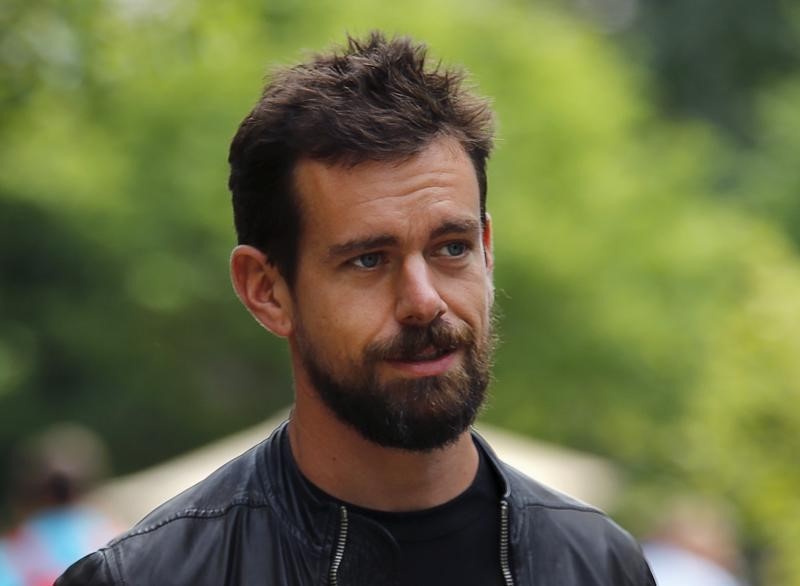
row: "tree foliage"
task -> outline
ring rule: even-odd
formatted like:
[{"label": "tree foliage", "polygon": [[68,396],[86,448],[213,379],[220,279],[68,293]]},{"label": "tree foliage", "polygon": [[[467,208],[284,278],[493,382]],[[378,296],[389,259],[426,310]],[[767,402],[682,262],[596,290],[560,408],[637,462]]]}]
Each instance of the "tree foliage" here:
[{"label": "tree foliage", "polygon": [[483,93],[493,96],[500,121],[498,148],[489,167],[489,208],[494,216],[501,340],[491,403],[485,417],[523,432],[615,458],[629,473],[633,487],[624,507],[634,527],[644,525],[636,494],[650,501],[672,487],[691,486],[734,502],[747,529],[746,539],[768,553],[763,573],[779,583],[800,584],[793,548],[798,544],[797,403],[798,300],[799,296],[797,172],[799,78],[774,58],[781,83],[764,81],[752,96],[754,148],[740,149],[713,125],[668,119],[651,99],[661,86],[606,36],[556,7],[512,2],[409,2],[393,5],[293,1],[196,3],[191,1],[27,2],[6,2],[0,16],[0,465],[15,441],[49,422],[73,418],[100,431],[112,448],[118,473],[134,470],[267,416],[292,398],[288,364],[282,344],[261,332],[236,301],[228,283],[226,258],[234,239],[226,183],[226,149],[238,122],[256,100],[267,64],[291,62],[301,53],[376,27],[426,40],[441,59],[467,65]]}]

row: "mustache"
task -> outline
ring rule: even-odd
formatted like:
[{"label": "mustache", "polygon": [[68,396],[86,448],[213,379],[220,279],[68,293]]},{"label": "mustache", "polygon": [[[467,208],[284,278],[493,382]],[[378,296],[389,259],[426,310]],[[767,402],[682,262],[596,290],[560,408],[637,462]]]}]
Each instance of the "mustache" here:
[{"label": "mustache", "polygon": [[448,322],[441,318],[438,318],[426,326],[422,327],[406,326],[396,335],[389,339],[376,342],[369,345],[365,350],[365,356],[368,361],[375,362],[384,360],[405,361],[411,361],[424,352],[432,350],[443,353],[474,344],[475,337],[471,328],[465,324],[455,325]]}]

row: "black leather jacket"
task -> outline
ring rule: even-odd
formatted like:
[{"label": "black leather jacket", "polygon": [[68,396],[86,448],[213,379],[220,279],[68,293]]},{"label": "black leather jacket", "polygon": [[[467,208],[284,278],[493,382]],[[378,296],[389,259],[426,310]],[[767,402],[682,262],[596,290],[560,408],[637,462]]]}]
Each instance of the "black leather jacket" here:
[{"label": "black leather jacket", "polygon": [[[374,522],[333,503],[320,501],[307,487],[291,455],[285,423],[266,440],[220,468],[208,478],[156,509],[128,532],[112,541],[109,545],[77,562],[56,582],[56,586],[119,585],[133,586],[204,585],[394,585],[399,548],[388,533]],[[501,550],[497,556],[507,584],[538,586],[656,586],[636,541],[600,511],[548,489],[498,460],[492,450],[475,434],[476,444],[485,451],[505,489],[501,501]]]}]

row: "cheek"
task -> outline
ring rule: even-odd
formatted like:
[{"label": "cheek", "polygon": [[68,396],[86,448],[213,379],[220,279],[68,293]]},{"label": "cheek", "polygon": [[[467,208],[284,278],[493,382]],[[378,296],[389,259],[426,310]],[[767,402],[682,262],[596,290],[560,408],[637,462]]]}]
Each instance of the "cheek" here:
[{"label": "cheek", "polygon": [[343,362],[360,363],[364,348],[382,335],[385,317],[379,303],[377,294],[369,295],[362,292],[332,287],[322,291],[318,286],[313,295],[304,295],[299,306],[303,328],[317,350],[324,353],[331,362]]},{"label": "cheek", "polygon": [[472,281],[459,283],[450,289],[445,299],[452,313],[473,327],[483,327],[487,322],[493,300],[493,291],[488,280],[484,276]]}]

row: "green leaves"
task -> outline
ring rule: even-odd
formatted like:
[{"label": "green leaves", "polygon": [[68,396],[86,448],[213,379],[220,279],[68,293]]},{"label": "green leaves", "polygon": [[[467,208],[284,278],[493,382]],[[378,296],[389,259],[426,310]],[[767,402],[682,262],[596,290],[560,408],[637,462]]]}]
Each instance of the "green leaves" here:
[{"label": "green leaves", "polygon": [[[798,78],[794,75],[771,87],[750,68],[745,79],[759,79],[753,149],[741,149],[708,124],[664,119],[652,96],[674,101],[679,84],[664,90],[608,37],[551,6],[510,2],[406,2],[391,8],[379,3],[237,2],[12,2],[0,12],[0,351],[0,466],[14,440],[52,421],[75,418],[100,430],[112,446],[117,472],[131,471],[253,422],[292,400],[285,346],[259,329],[237,303],[227,279],[227,254],[234,241],[227,183],[227,146],[239,122],[257,98],[270,64],[288,63],[353,33],[379,28],[424,39],[437,57],[467,66],[481,93],[492,96],[499,116],[499,140],[489,168],[489,207],[494,219],[501,338],[493,397],[485,417],[523,432],[609,456],[630,472],[632,494],[661,495],[665,486],[697,486],[731,500],[747,524],[747,539],[766,551],[775,583],[800,584],[792,546],[797,544],[797,432],[798,276]],[[728,95],[732,73],[727,70],[714,95]],[[719,118],[729,122],[737,101],[720,105]],[[672,71],[657,53],[658,72]]]}]

